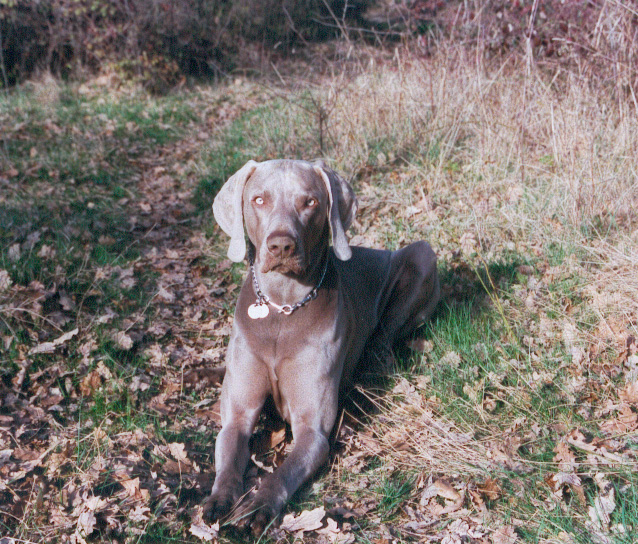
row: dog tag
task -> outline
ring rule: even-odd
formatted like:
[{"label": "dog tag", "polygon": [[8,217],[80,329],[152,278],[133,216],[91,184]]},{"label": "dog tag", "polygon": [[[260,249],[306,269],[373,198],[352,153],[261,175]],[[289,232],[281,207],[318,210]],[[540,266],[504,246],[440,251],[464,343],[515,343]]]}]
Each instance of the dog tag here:
[{"label": "dog tag", "polygon": [[261,319],[267,317],[269,313],[269,309],[267,304],[253,304],[248,307],[248,316],[253,320],[257,319]]}]

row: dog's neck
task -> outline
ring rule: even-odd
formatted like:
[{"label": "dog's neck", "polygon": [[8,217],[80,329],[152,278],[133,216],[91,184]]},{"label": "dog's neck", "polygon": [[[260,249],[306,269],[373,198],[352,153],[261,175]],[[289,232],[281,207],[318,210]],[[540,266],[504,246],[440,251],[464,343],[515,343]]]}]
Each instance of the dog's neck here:
[{"label": "dog's neck", "polygon": [[268,296],[273,302],[279,305],[293,305],[303,299],[311,290],[317,286],[323,277],[329,254],[328,245],[321,250],[317,250],[317,255],[321,258],[314,259],[301,275],[290,273],[281,273],[275,270],[264,273],[259,272],[260,268],[260,264],[257,259],[254,263],[254,268],[257,272],[257,280],[262,292]]}]

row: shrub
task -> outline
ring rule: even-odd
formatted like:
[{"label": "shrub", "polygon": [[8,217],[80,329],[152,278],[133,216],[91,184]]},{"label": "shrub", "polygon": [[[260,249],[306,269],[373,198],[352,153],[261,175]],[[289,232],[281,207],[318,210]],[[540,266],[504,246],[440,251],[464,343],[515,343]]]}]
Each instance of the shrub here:
[{"label": "shrub", "polygon": [[15,84],[39,69],[49,70],[58,75],[67,76],[81,69],[98,70],[110,63],[127,75],[139,77],[145,82],[160,87],[174,84],[183,74],[199,76],[225,73],[232,69],[246,42],[278,44],[284,49],[298,40],[324,39],[336,31],[323,23],[329,15],[342,14],[346,5],[338,1],[308,0],[299,1],[285,0],[248,1],[230,0],[0,0],[0,39],[4,85]]}]

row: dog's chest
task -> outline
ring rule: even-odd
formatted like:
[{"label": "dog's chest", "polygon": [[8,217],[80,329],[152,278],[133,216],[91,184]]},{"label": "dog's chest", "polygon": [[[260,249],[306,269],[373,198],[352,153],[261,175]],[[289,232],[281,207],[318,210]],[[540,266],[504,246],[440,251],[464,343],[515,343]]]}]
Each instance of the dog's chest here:
[{"label": "dog's chest", "polygon": [[267,363],[279,361],[286,358],[295,358],[298,354],[306,351],[308,347],[324,341],[333,341],[337,324],[337,291],[330,289],[321,289],[315,299],[287,314],[270,305],[264,305],[260,312],[254,313],[255,300],[251,290],[244,286],[238,300],[235,316],[237,332],[246,338],[247,344],[255,356]]}]

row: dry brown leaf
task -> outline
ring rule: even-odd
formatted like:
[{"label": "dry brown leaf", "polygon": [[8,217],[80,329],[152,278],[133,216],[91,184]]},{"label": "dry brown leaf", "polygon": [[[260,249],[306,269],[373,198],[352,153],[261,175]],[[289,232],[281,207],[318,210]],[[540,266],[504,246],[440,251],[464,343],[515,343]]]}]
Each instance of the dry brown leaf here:
[{"label": "dry brown leaf", "polygon": [[461,363],[461,358],[457,352],[451,351],[447,351],[439,361],[439,365],[448,365],[454,368],[458,368]]},{"label": "dry brown leaf", "polygon": [[459,242],[461,249],[462,253],[467,256],[471,255],[476,252],[477,247],[477,243],[476,236],[473,232],[468,231],[462,235]]},{"label": "dry brown leaf", "polygon": [[552,488],[554,497],[560,501],[564,500],[563,491],[564,486],[567,485],[571,491],[578,499],[582,507],[585,506],[587,502],[586,498],[580,477],[576,474],[572,472],[561,472],[545,478],[546,483]]},{"label": "dry brown leaf", "polygon": [[181,443],[170,443],[168,446],[170,452],[174,459],[182,462],[187,460],[187,454],[185,450],[185,445]]},{"label": "dry brown leaf", "polygon": [[114,336],[113,339],[116,343],[120,349],[127,351],[133,347],[133,340],[129,335],[122,331],[118,331]]},{"label": "dry brown leaf", "polygon": [[200,539],[209,542],[217,539],[219,531],[219,522],[217,522],[212,525],[208,525],[202,521],[198,523],[192,523],[189,530],[191,534]]},{"label": "dry brown leaf", "polygon": [[596,528],[601,529],[607,528],[611,520],[610,515],[615,509],[615,490],[613,485],[607,481],[604,474],[596,474],[594,478],[600,489],[600,493],[594,500],[594,505],[588,508],[588,513],[590,518]]},{"label": "dry brown leaf", "polygon": [[[427,486],[421,496],[419,504],[427,509],[432,515],[439,516],[459,510],[462,507],[464,496],[457,491],[447,480],[441,479],[435,479],[431,484]],[[444,498],[445,506],[443,506],[436,501],[436,497]]]},{"label": "dry brown leaf", "polygon": [[621,463],[625,460],[622,456],[617,454],[609,450],[613,450],[606,441],[586,435],[582,431],[575,429],[569,433],[566,437],[568,443],[578,448],[593,454],[601,456],[608,460]]},{"label": "dry brown leaf", "polygon": [[485,411],[490,412],[490,413],[495,411],[497,407],[497,399],[493,396],[488,394],[484,397],[483,401],[482,406]]},{"label": "dry brown leaf", "polygon": [[486,512],[487,508],[483,499],[481,495],[478,491],[473,490],[469,490],[469,494],[472,505],[478,510],[482,512]]},{"label": "dry brown leaf", "polygon": [[316,531],[319,534],[326,536],[332,544],[351,544],[355,539],[353,534],[349,533],[344,533],[339,529],[336,521],[331,518],[327,518],[327,526]]},{"label": "dry brown leaf", "polygon": [[518,540],[518,536],[515,532],[514,528],[510,525],[501,527],[491,534],[492,544],[515,544]]},{"label": "dry brown leaf", "polygon": [[284,518],[280,527],[284,531],[298,535],[304,532],[313,531],[321,527],[322,527],[322,521],[325,516],[325,510],[322,506],[310,511],[304,511],[296,517],[294,514],[287,514]]},{"label": "dry brown leaf", "polygon": [[484,483],[478,486],[478,490],[490,500],[494,501],[502,496],[502,489],[498,481],[494,479],[488,478]]},{"label": "dry brown leaf", "polygon": [[69,340],[78,334],[79,330],[80,329],[76,328],[64,334],[54,340],[49,342],[45,342],[38,345],[29,350],[28,354],[31,355],[46,353],[50,353],[54,352],[56,348],[65,344]]},{"label": "dry brown leaf", "polygon": [[633,412],[632,408],[627,404],[623,403],[620,407],[620,414],[615,418],[601,422],[599,426],[604,431],[612,435],[622,434],[634,431],[638,428],[638,413]]},{"label": "dry brown leaf", "polygon": [[632,404],[638,404],[638,381],[636,381],[627,384],[624,388],[619,391],[619,396],[621,400],[627,403]]},{"label": "dry brown leaf", "polygon": [[170,474],[180,474],[186,471],[188,471],[193,467],[187,460],[180,462],[169,459],[163,465],[163,469],[165,473]]},{"label": "dry brown leaf", "polygon": [[120,484],[124,487],[128,496],[136,500],[148,501],[150,494],[147,489],[140,489],[140,481],[139,477],[131,479],[126,479],[120,480]]},{"label": "dry brown leaf", "polygon": [[380,445],[379,440],[378,440],[367,433],[363,432],[358,434],[358,441],[361,445],[362,449],[366,451],[371,455],[375,456],[383,452],[383,449]]},{"label": "dry brown leaf", "polygon": [[553,450],[556,454],[552,460],[558,464],[559,471],[564,472],[572,472],[577,468],[578,464],[573,453],[566,442],[560,441]]},{"label": "dry brown leaf", "polygon": [[137,504],[135,508],[132,511],[128,513],[127,518],[132,521],[140,523],[148,521],[150,516],[150,508],[142,504]]},{"label": "dry brown leaf", "polygon": [[90,397],[96,389],[100,387],[102,380],[100,373],[94,370],[85,376],[80,383],[79,387],[81,395],[84,397]]},{"label": "dry brown leaf", "polygon": [[422,353],[430,353],[433,348],[433,343],[430,341],[422,337],[417,337],[406,342],[406,345],[410,350],[415,351]]},{"label": "dry brown leaf", "polygon": [[517,436],[511,436],[502,440],[489,442],[489,448],[487,451],[487,457],[498,464],[502,464],[507,467],[513,469],[517,469],[520,467],[520,463],[517,459],[517,452],[521,444],[521,438]]},{"label": "dry brown leaf", "polygon": [[76,526],[76,532],[79,536],[84,537],[90,535],[93,531],[95,527],[97,521],[94,512],[89,510],[89,511],[82,512],[78,518]]}]

